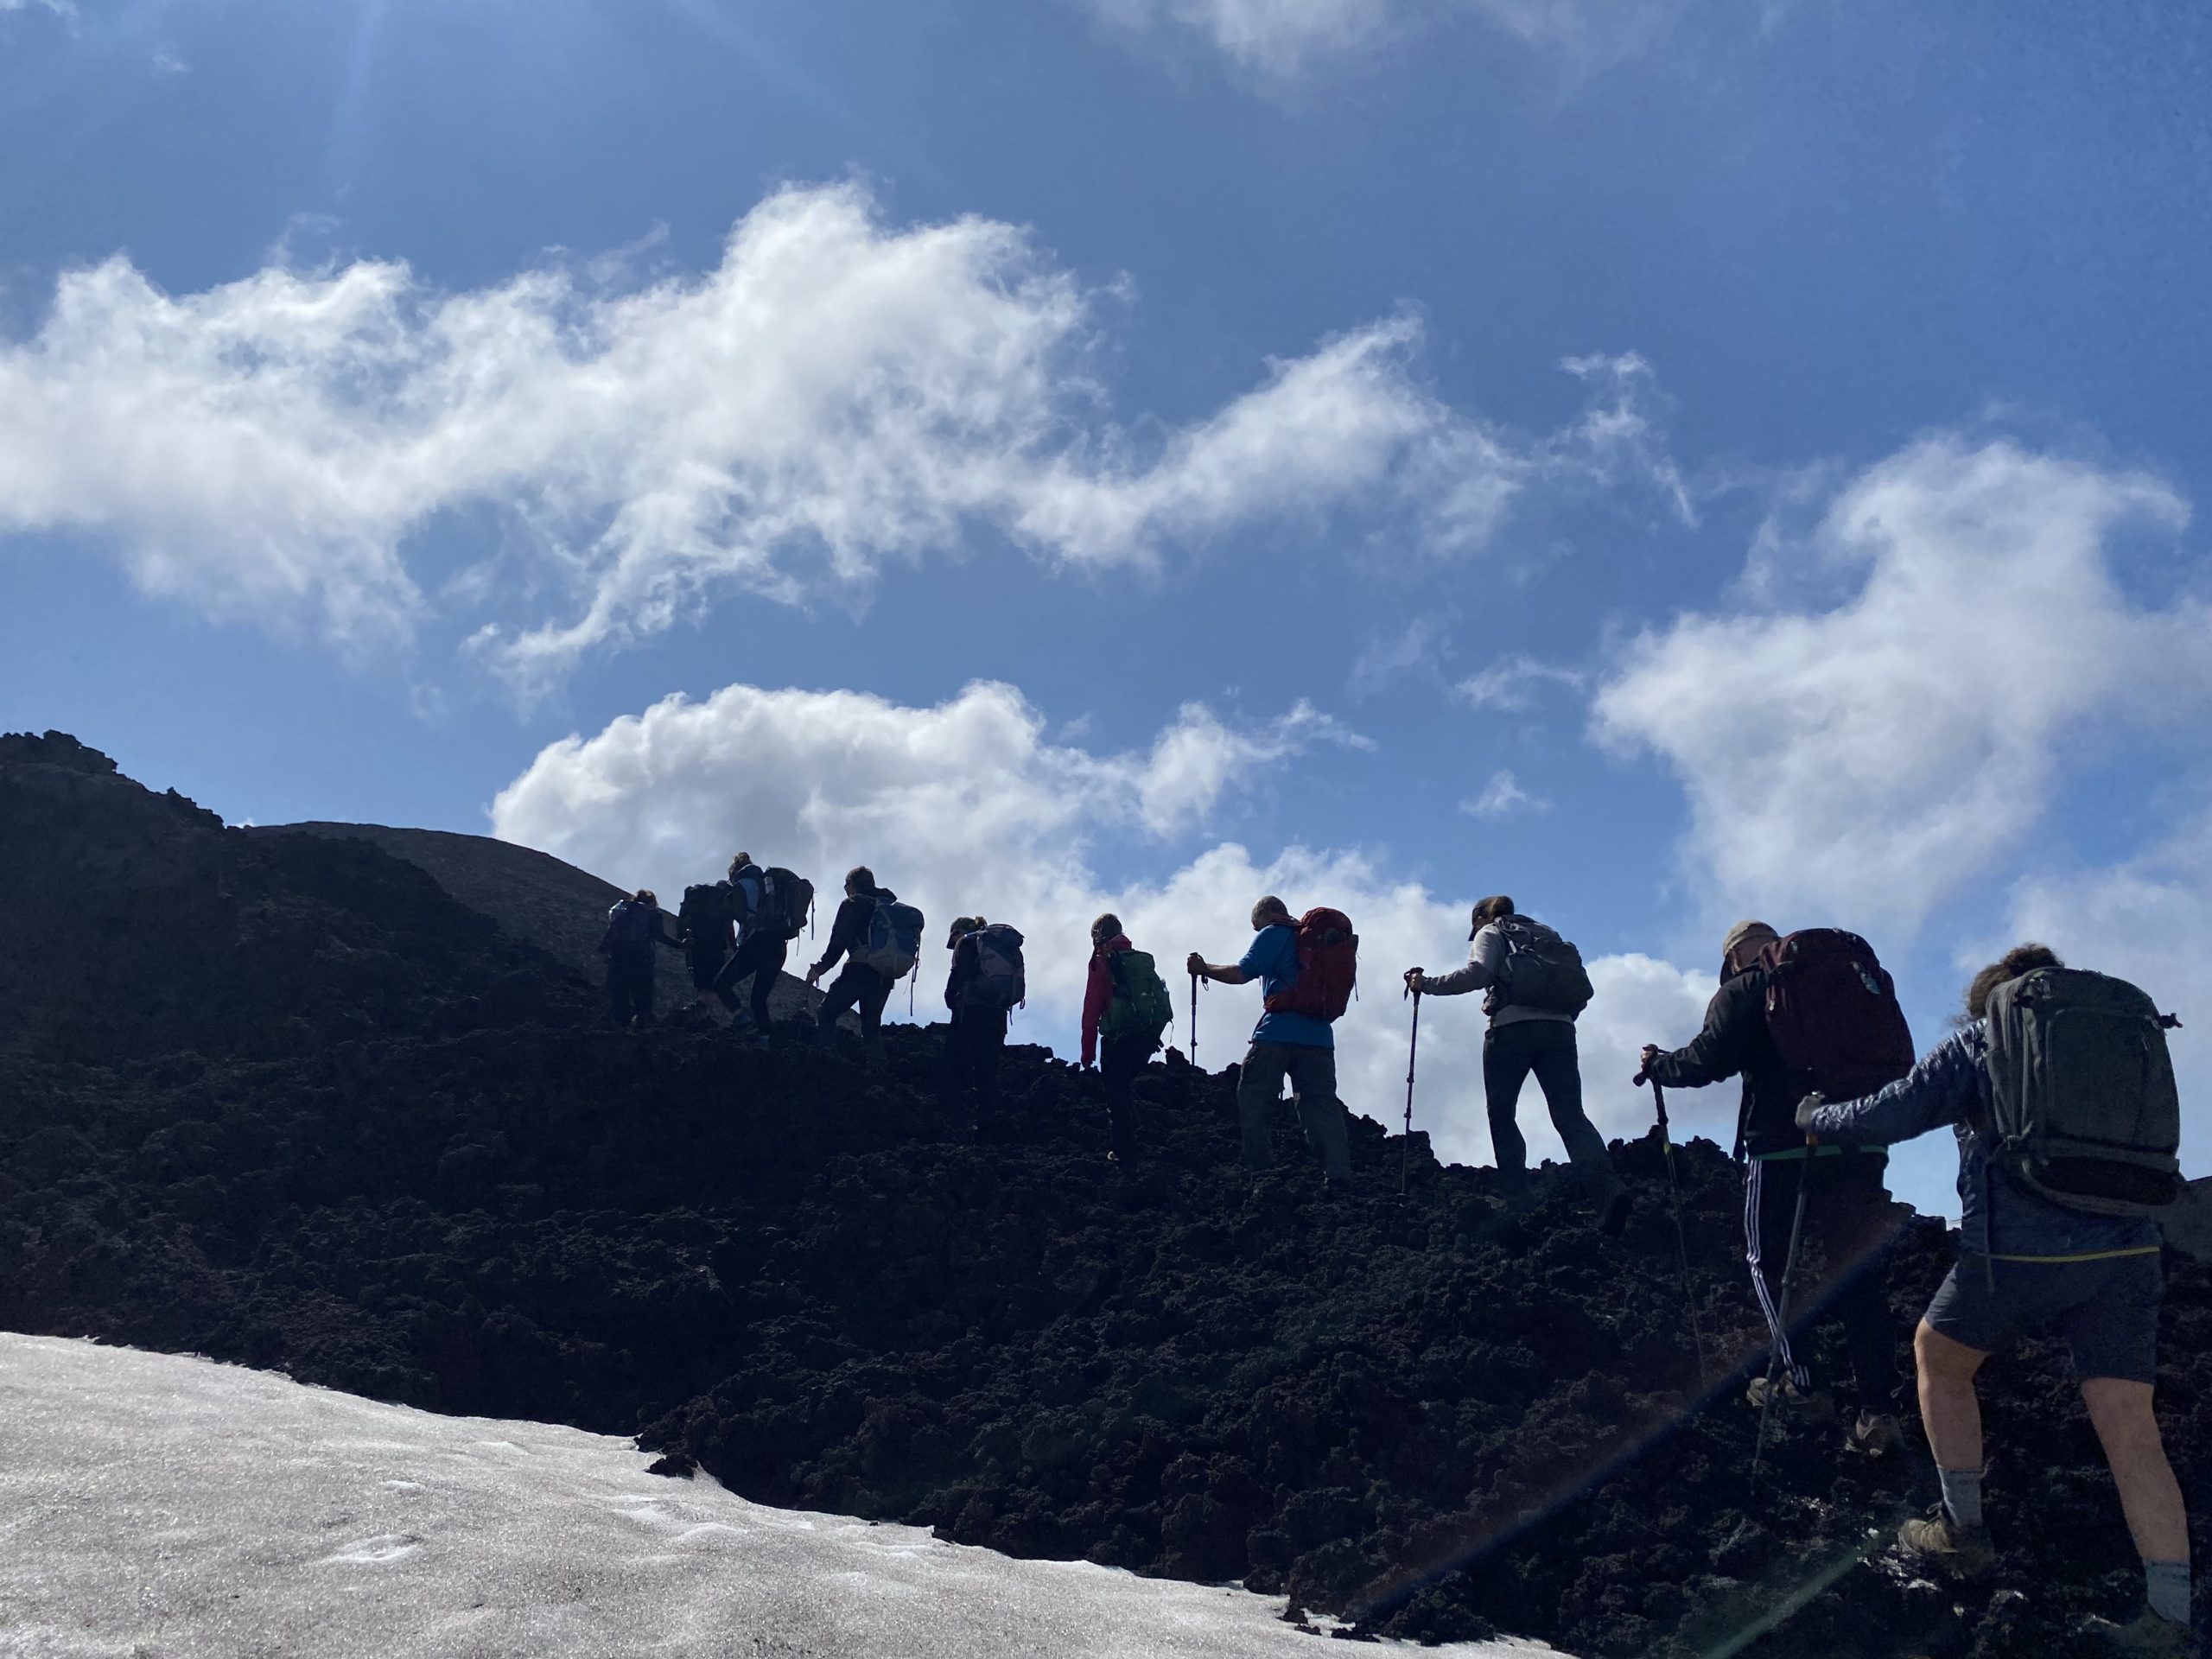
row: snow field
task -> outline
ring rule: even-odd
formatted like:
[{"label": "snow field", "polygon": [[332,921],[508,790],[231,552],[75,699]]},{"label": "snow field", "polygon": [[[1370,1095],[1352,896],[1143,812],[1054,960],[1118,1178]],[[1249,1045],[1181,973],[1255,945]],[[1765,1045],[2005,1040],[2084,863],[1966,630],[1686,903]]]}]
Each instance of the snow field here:
[{"label": "snow field", "polygon": [[[1084,1563],[1023,1561],[935,1541],[925,1530],[757,1506],[707,1480],[654,1478],[628,1440],[541,1424],[449,1418],[303,1386],[274,1374],[64,1339],[0,1334],[0,1654],[26,1659],[533,1659],[544,1656],[699,1656],[705,1659],[1014,1659],[1014,1656],[1250,1659],[1328,1652],[1280,1619],[1282,1603],[1239,1590],[1148,1580]],[[1421,1650],[1471,1659],[1550,1653],[1534,1644],[1497,1642]]]}]

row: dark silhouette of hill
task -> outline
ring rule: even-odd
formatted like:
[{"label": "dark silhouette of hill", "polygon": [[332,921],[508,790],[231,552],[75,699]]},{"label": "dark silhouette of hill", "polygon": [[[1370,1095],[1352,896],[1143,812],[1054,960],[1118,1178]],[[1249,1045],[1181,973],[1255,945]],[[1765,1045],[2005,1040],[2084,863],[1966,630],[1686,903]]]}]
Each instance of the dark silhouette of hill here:
[{"label": "dark silhouette of hill", "polygon": [[[512,935],[536,945],[590,981],[602,978],[604,960],[596,951],[607,911],[626,891],[544,852],[490,837],[444,831],[318,821],[253,829],[254,836],[301,834],[363,841],[423,870],[456,900],[497,922]],[[665,1015],[693,1001],[693,991],[679,957],[664,955],[656,981],[656,1012]],[[770,1004],[772,1016],[781,1020],[818,1006],[823,995],[788,972],[781,975]],[[679,895],[663,895],[672,913]],[[711,879],[720,872],[705,871],[701,879]]]},{"label": "dark silhouette of hill", "polygon": [[[1155,1064],[1138,1083],[1148,1156],[1135,1171],[1112,1168],[1092,1080],[1039,1049],[1012,1050],[1004,1072],[1015,1129],[979,1146],[963,1106],[937,1097],[938,1032],[893,1027],[888,1069],[870,1074],[844,1038],[742,1046],[719,1031],[612,1029],[569,963],[503,931],[415,865],[359,838],[232,831],[183,798],[147,792],[70,739],[0,738],[0,1325],[203,1352],[413,1405],[633,1432],[673,1470],[697,1463],[750,1497],[930,1523],[957,1541],[1287,1592],[1296,1607],[1351,1614],[1364,1631],[1434,1639],[1513,1630],[1586,1655],[2076,1655],[2074,1616],[2126,1611],[2139,1583],[2115,1502],[2061,1359],[2041,1344],[1995,1363],[1987,1401],[1998,1578],[1968,1593],[1919,1581],[1880,1549],[1887,1528],[1924,1499],[1924,1456],[1868,1465],[1842,1452],[1838,1433],[1790,1427],[1751,1488],[1752,1422],[1730,1370],[1759,1357],[1760,1326],[1741,1274],[1737,1173],[1708,1142],[1686,1148],[1684,1205],[1713,1389],[1702,1402],[1656,1141],[1616,1148],[1641,1207],[1621,1240],[1602,1238],[1554,1169],[1530,1214],[1508,1213],[1489,1172],[1442,1166],[1363,1117],[1354,1122],[1355,1197],[1331,1200],[1302,1154],[1256,1181],[1236,1169],[1235,1077]],[[2212,1440],[2202,1372],[2212,1324],[2203,1271],[2173,1262],[2161,1400],[2183,1484],[2203,1499]],[[1896,1260],[1891,1300],[1909,1322],[1948,1263],[1942,1226],[1913,1221]]]}]

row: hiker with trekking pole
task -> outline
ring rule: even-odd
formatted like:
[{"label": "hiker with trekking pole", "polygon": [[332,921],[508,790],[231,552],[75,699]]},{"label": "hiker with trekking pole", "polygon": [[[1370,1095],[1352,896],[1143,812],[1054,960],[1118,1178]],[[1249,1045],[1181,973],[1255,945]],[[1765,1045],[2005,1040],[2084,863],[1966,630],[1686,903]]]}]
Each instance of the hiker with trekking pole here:
[{"label": "hiker with trekking pole", "polygon": [[1578,950],[1555,931],[1517,912],[1510,897],[1499,895],[1482,899],[1471,908],[1469,962],[1457,970],[1433,976],[1417,967],[1405,970],[1405,983],[1413,993],[1452,996],[1480,989],[1488,1021],[1483,1048],[1483,1075],[1494,1153],[1509,1208],[1528,1203],[1527,1148],[1516,1123],[1517,1100],[1532,1071],[1543,1094],[1555,1128],[1607,1236],[1618,1236],[1629,1219],[1633,1203],[1583,1104],[1574,1021],[1594,994]]},{"label": "hiker with trekking pole", "polygon": [[1195,950],[1185,962],[1192,976],[1232,985],[1262,981],[1264,1009],[1242,1068],[1237,1092],[1243,1164],[1255,1172],[1273,1165],[1272,1121],[1274,1106],[1286,1079],[1306,1140],[1320,1159],[1330,1192],[1347,1195],[1351,1186],[1347,1113],[1337,1096],[1332,1022],[1345,1012],[1356,978],[1357,938],[1347,918],[1338,911],[1316,907],[1294,920],[1283,899],[1269,894],[1255,904],[1250,918],[1255,938],[1241,960],[1234,964],[1209,963]]},{"label": "hiker with trekking pole", "polygon": [[1697,1089],[1737,1076],[1743,1080],[1734,1156],[1751,1159],[1745,1189],[1745,1240],[1754,1292],[1770,1334],[1768,1373],[1751,1379],[1745,1397],[1760,1413],[1762,1456],[1767,1421],[1777,1404],[1798,1421],[1822,1425],[1834,1419],[1834,1395],[1816,1387],[1804,1340],[1815,1324],[1832,1318],[1843,1324],[1857,1408],[1845,1435],[1850,1449],[1875,1458],[1891,1455],[1904,1445],[1896,1410],[1897,1330],[1885,1299],[1887,1258],[1898,1224],[1885,1183],[1886,1154],[1880,1147],[1809,1147],[1794,1122],[1796,1102],[1825,1078],[1831,1088],[1856,1095],[1901,1076],[1910,1064],[1910,1034],[1888,977],[1862,938],[1831,930],[1815,930],[1783,938],[1764,921],[1742,921],[1724,938],[1719,988],[1709,1003],[1702,1032],[1687,1046],[1670,1052],[1646,1046],[1637,1084]]},{"label": "hiker with trekking pole", "polygon": [[1656,1078],[1651,1083],[1669,1187],[1670,1208],[1676,1237],[1684,1299],[1690,1324],[1701,1391],[1709,1387],[1705,1347],[1690,1266],[1681,1202],[1680,1180],[1663,1088]]},{"label": "hiker with trekking pole", "polygon": [[1408,976],[1403,994],[1412,1001],[1404,1129],[1402,1143],[1401,1195],[1407,1192],[1408,1178],[1421,995],[1412,976]]},{"label": "hiker with trekking pole", "polygon": [[1942,1499],[1927,1518],[1905,1522],[1897,1543],[1910,1558],[1957,1578],[1983,1577],[1996,1566],[1996,1548],[1983,1516],[1984,1446],[1976,1377],[1986,1359],[2032,1330],[2063,1338],[2143,1567],[2145,1605],[2129,1624],[2092,1618],[2086,1628],[2120,1654],[2194,1656],[2190,1536],[2183,1497],[2164,1448],[2153,1402],[2164,1281],[2159,1213],[2179,1195],[2180,1105],[2165,1033],[2177,1023],[2132,983],[2065,967],[2046,946],[2028,944],[1980,971],[1967,988],[1964,1022],[1901,1079],[1862,1099],[1807,1096],[1796,1111],[1796,1126],[1822,1143],[1891,1144],[1948,1125],[1959,1143],[1961,1218],[1957,1260],[1914,1333],[1921,1416],[1939,1475]]}]

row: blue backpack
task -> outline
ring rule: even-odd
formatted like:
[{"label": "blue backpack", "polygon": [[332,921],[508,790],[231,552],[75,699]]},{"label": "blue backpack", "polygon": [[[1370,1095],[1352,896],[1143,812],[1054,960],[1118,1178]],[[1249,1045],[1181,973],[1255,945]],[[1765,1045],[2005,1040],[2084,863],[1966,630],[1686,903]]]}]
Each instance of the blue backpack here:
[{"label": "blue backpack", "polygon": [[878,897],[865,934],[852,955],[857,962],[895,982],[913,969],[920,952],[925,918],[919,909],[899,901]]}]

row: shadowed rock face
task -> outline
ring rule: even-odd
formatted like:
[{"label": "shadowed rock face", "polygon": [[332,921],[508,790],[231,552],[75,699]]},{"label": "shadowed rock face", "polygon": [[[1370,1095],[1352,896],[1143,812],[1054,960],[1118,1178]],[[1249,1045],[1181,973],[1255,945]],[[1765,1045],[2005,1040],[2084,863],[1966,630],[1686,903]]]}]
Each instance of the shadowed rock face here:
[{"label": "shadowed rock face", "polygon": [[[1746,1484],[1753,1421],[1730,1384],[1702,1409],[1656,1143],[1616,1151],[1642,1206],[1623,1240],[1600,1238],[1555,1170],[1531,1215],[1509,1217],[1486,1172],[1436,1166],[1417,1135],[1400,1198],[1401,1141],[1355,1120],[1356,1200],[1330,1202],[1286,1121],[1281,1172],[1255,1181],[1235,1170],[1234,1076],[1159,1064],[1138,1082],[1150,1154],[1135,1172],[1113,1169],[1091,1080],[1038,1049],[1010,1051],[1003,1074],[1013,1130],[979,1146],[964,1103],[938,1096],[938,1032],[894,1027],[885,1073],[866,1073],[842,1040],[740,1046],[716,1031],[607,1029],[594,990],[550,952],[512,939],[417,868],[357,838],[245,835],[39,740],[0,740],[0,899],[38,925],[0,933],[0,1325],[201,1351],[418,1406],[632,1432],[754,1497],[931,1524],[959,1541],[1268,1589],[1408,1637],[1525,1632],[1583,1655],[2074,1655],[2073,1616],[2126,1611],[2137,1581],[2115,1503],[2057,1351],[2034,1343],[1990,1368],[1991,1511],[2005,1563],[1994,1586],[1955,1596],[1868,1554],[1870,1538],[1927,1497],[1923,1457],[1866,1466],[1830,1433],[1789,1428],[1756,1494]],[[1742,1278],[1736,1173],[1702,1141],[1683,1155],[1691,1265],[1714,1375],[1758,1358],[1759,1325]],[[2161,1391],[2184,1486],[2212,1491],[2212,1408],[2199,1377],[2212,1332],[2203,1270],[2175,1259]],[[1892,1267],[1891,1300],[1905,1331],[1948,1263],[1942,1228],[1910,1223]]]},{"label": "shadowed rock face", "polygon": [[[493,838],[451,832],[362,824],[311,822],[251,830],[257,836],[298,834],[364,841],[428,873],[452,898],[499,923],[510,934],[535,944],[594,982],[603,979],[605,960],[596,950],[608,909],[629,892],[543,852]],[[693,1002],[693,988],[679,956],[664,952],[655,982],[655,1010],[664,1015]],[[771,1014],[782,1020],[819,1005],[821,995],[786,971],[771,998]],[[665,899],[672,916],[678,895],[671,893]],[[808,950],[804,939],[791,947],[795,957]],[[700,879],[715,879],[720,872],[708,871]]]}]

